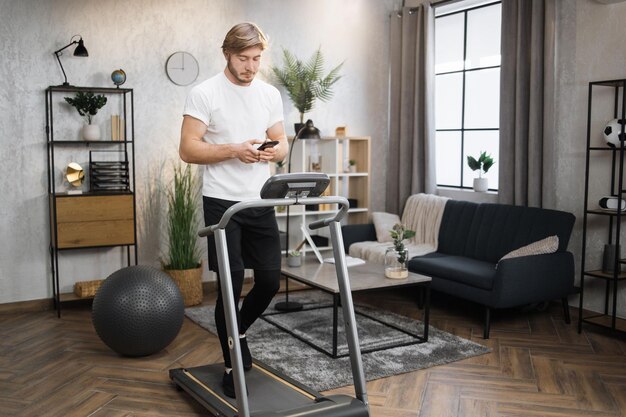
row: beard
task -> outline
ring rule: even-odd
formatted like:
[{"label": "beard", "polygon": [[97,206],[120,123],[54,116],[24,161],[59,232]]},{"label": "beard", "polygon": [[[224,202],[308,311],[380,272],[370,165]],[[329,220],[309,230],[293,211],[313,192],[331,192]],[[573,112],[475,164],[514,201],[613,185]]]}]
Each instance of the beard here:
[{"label": "beard", "polygon": [[228,71],[230,72],[233,77],[235,77],[239,83],[244,84],[248,84],[252,82],[256,74],[256,73],[251,71],[240,73],[238,73],[235,67],[231,64],[230,59],[227,64]]}]

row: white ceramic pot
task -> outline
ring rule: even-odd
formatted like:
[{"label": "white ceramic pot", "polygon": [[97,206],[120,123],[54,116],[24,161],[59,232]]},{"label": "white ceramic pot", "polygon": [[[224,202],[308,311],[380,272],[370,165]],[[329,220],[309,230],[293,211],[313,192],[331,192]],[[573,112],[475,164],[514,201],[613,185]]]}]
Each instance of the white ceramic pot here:
[{"label": "white ceramic pot", "polygon": [[293,267],[297,267],[301,266],[302,262],[302,257],[300,256],[295,256],[289,255],[287,259],[287,262],[288,266]]},{"label": "white ceramic pot", "polygon": [[101,136],[100,129],[99,125],[95,124],[85,124],[83,127],[83,139],[89,141],[100,140]]},{"label": "white ceramic pot", "polygon": [[488,189],[488,178],[474,178],[473,183],[473,187],[474,191],[479,192],[486,192]]}]

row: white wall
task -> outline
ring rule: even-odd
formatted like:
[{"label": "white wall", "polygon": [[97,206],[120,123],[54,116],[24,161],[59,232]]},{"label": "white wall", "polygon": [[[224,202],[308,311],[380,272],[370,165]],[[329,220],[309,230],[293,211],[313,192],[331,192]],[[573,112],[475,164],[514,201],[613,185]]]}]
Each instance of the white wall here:
[{"label": "white wall", "polygon": [[[345,60],[343,79],[336,85],[335,96],[330,103],[321,103],[308,115],[325,134],[332,135],[336,126],[347,125],[350,134],[372,136],[372,150],[372,208],[379,211],[384,205],[385,158],[387,137],[388,14],[400,5],[400,0],[306,0],[186,0],[182,1],[148,0],[121,1],[117,0],[3,0],[0,4],[1,59],[0,64],[0,160],[4,161],[0,181],[0,303],[46,298],[51,296],[48,224],[44,91],[47,86],[60,84],[64,79],[52,52],[67,44],[74,33],[82,35],[90,55],[87,59],[72,57],[70,47],[62,59],[70,84],[82,86],[112,86],[109,73],[118,68],[124,69],[129,77],[124,87],[134,88],[136,113],[137,191],[140,231],[140,262],[157,265],[163,248],[159,225],[150,212],[156,200],[150,190],[168,178],[170,163],[176,159],[183,101],[191,87],[174,86],[166,77],[163,67],[168,56],[179,49],[191,52],[200,63],[199,82],[224,69],[224,61],[219,47],[227,30],[236,23],[247,20],[258,22],[270,39],[271,48],[264,56],[264,66],[280,62],[282,46],[305,59],[320,45],[329,67]],[[73,281],[103,278],[123,265],[123,255],[119,249],[65,252],[61,258],[61,291],[71,291]],[[291,134],[299,115],[284,95],[287,132]],[[66,156],[83,162],[88,159],[86,147],[83,152],[75,151]],[[165,178],[159,182],[158,174],[165,160]],[[62,166],[54,174],[60,180]],[[82,123],[76,114],[76,128]]]}]

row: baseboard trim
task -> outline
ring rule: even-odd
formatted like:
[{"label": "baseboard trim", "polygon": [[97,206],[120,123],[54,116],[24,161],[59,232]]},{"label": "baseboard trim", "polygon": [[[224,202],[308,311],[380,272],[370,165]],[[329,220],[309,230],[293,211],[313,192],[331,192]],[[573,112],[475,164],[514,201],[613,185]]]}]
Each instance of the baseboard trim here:
[{"label": "baseboard trim", "polygon": [[5,314],[28,313],[52,310],[54,306],[52,298],[47,299],[43,299],[15,302],[0,304],[0,314]]},{"label": "baseboard trim", "polygon": [[[50,310],[54,309],[53,298],[48,298],[46,299],[30,300],[0,304],[0,314],[9,314],[30,313]],[[208,292],[217,291],[217,281],[212,280],[202,282],[203,290],[205,296]],[[293,282],[295,283],[290,284],[290,291],[295,291],[307,288],[305,285]],[[254,282],[252,277],[246,277],[244,280],[244,285],[250,285]],[[278,292],[284,292],[283,288]]]}]

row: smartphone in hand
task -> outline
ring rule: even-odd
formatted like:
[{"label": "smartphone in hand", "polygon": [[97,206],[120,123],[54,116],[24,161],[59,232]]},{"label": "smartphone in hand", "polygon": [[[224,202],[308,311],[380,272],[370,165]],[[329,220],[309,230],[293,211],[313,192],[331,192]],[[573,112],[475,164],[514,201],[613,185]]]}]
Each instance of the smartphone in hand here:
[{"label": "smartphone in hand", "polygon": [[263,143],[256,149],[259,151],[269,148],[271,148],[279,144],[279,141],[267,141]]}]

